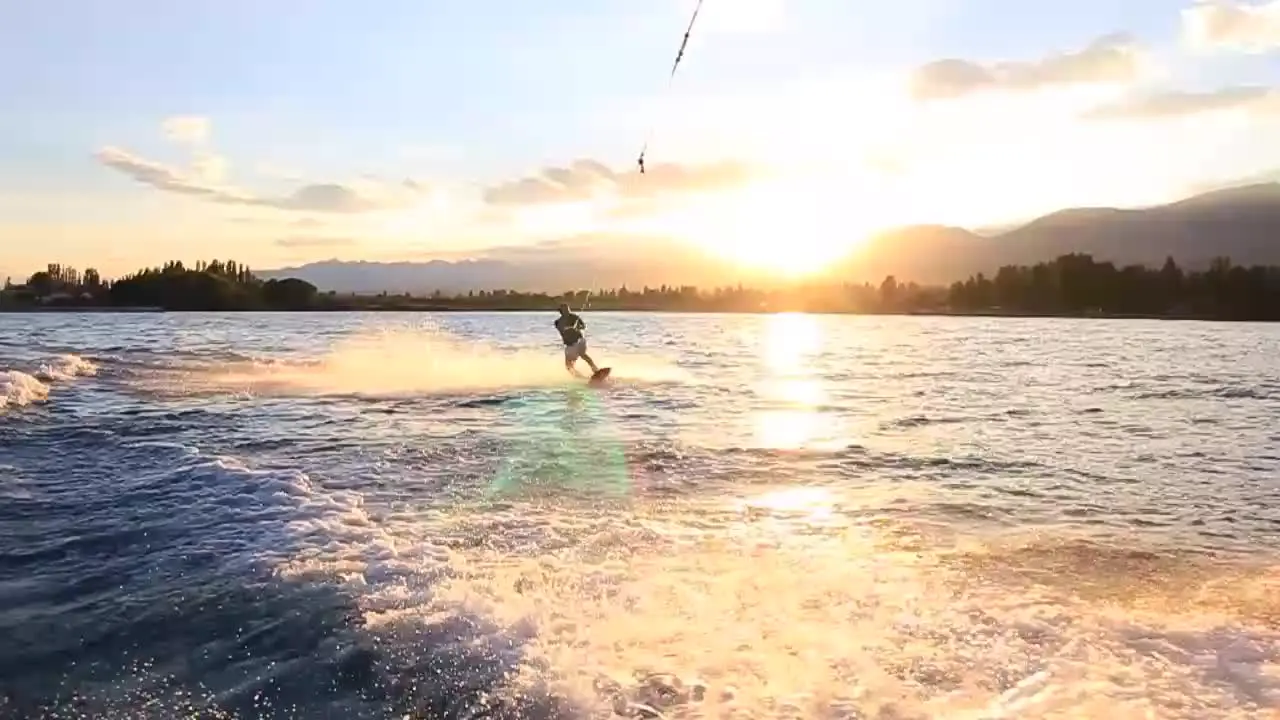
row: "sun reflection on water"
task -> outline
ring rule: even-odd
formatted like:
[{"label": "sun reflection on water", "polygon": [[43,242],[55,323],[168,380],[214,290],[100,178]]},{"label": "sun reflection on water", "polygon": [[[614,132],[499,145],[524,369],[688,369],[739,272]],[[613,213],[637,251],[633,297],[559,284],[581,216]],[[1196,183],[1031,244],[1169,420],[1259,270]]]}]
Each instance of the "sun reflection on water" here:
[{"label": "sun reflection on water", "polygon": [[821,349],[821,338],[817,320],[814,316],[800,313],[779,313],[768,316],[764,337],[764,358],[769,368],[778,376],[803,375],[808,370],[807,359]]},{"label": "sun reflection on water", "polygon": [[763,337],[763,359],[767,374],[760,388],[762,395],[772,402],[784,404],[785,408],[769,408],[757,410],[754,417],[755,435],[758,446],[770,449],[799,449],[808,447],[821,432],[823,419],[817,408],[825,402],[825,393],[821,379],[812,364],[812,357],[821,350],[821,336],[817,318],[806,314],[783,313],[769,316]]},{"label": "sun reflection on water", "polygon": [[835,499],[830,491],[823,488],[811,487],[796,487],[772,491],[741,501],[740,509],[749,513],[763,513],[783,515],[799,516],[811,521],[823,521],[831,519],[835,511]]}]

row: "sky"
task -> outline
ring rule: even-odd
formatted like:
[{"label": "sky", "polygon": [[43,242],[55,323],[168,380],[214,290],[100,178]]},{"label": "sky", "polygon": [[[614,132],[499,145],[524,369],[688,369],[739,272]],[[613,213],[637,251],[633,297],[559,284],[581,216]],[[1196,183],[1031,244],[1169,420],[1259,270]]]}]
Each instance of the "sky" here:
[{"label": "sky", "polygon": [[[411,260],[480,256],[488,249],[587,236],[614,243],[674,237],[751,265],[799,269],[816,267],[878,230],[901,224],[938,223],[977,227],[1017,222],[1070,205],[1152,205],[1220,185],[1280,177],[1280,1],[1145,0],[1014,3],[1001,0],[704,0],[675,75],[670,69],[696,0],[380,0],[358,4],[344,0],[42,0],[0,0],[0,273],[20,277],[53,261],[95,267],[107,277],[170,259],[231,258],[264,269],[323,259]],[[635,172],[640,148],[646,147],[646,174]]]}]

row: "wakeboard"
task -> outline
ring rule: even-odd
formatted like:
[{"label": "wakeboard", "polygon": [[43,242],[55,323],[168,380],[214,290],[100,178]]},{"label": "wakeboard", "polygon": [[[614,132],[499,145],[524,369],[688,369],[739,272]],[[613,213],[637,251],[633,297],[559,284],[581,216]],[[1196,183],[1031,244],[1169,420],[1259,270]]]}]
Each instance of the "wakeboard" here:
[{"label": "wakeboard", "polygon": [[603,385],[608,379],[611,373],[611,367],[603,367],[605,368],[600,368],[587,380],[587,386],[596,387]]}]

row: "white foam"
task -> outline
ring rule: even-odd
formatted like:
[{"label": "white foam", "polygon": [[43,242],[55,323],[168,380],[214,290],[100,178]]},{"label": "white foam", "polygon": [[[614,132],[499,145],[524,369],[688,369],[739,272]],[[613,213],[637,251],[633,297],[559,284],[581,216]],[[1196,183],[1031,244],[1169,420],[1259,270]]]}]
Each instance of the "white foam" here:
[{"label": "white foam", "polygon": [[[344,394],[380,396],[500,391],[507,389],[558,386],[570,381],[558,348],[504,348],[490,342],[464,338],[436,330],[378,330],[344,339],[322,357],[301,362],[276,359],[210,368],[205,372],[193,372],[184,379],[190,390],[246,391],[256,395],[310,396]],[[678,381],[689,378],[685,371],[662,358],[610,352],[607,361],[603,355],[594,358],[602,366],[616,365],[612,376],[615,380],[649,382]]]},{"label": "white foam", "polygon": [[[233,456],[204,454],[195,448],[166,442],[148,441],[132,444],[136,447],[152,447],[173,450],[182,459],[163,473],[181,483],[189,510],[204,515],[215,512],[226,517],[219,525],[233,535],[249,561],[271,567],[284,577],[325,576],[362,583],[364,574],[379,574],[379,563],[396,561],[396,542],[390,534],[373,523],[365,509],[362,494],[350,491],[325,489],[316,485],[307,474],[295,469],[254,469]],[[248,532],[251,527],[263,532]]]},{"label": "white foam", "polygon": [[548,683],[589,706],[678,711],[684,717],[871,717],[983,719],[1085,717],[1130,718],[1249,718],[1280,697],[1280,632],[1192,608],[1119,609],[1056,588],[977,576],[952,560],[956,552],[971,552],[943,537],[905,536],[876,513],[885,500],[810,491],[740,499],[717,507],[669,503],[613,508],[544,501],[373,519],[343,500],[345,510],[301,525],[313,551],[289,565],[338,577],[363,594],[366,619],[373,631],[459,612],[492,618],[507,636],[532,637],[523,669],[528,683]]},{"label": "white foam", "polygon": [[47,401],[50,390],[49,386],[33,376],[23,372],[11,370],[0,371],[0,410],[10,407],[23,407],[34,403]]},{"label": "white foam", "polygon": [[42,365],[32,374],[16,370],[0,370],[0,410],[12,407],[23,407],[36,403],[48,402],[52,384],[70,381],[79,377],[96,375],[98,369],[97,365],[74,354],[66,354],[57,357]]},{"label": "white foam", "polygon": [[[206,518],[220,518],[214,525],[225,536],[215,540],[222,547],[237,547],[230,561],[277,569],[287,576],[307,570],[311,558],[325,557],[327,569],[367,565],[369,560],[382,555],[383,534],[371,525],[358,493],[318,489],[307,474],[293,469],[253,470],[234,457],[205,455],[193,448],[164,443],[139,443],[135,445],[176,450],[178,461],[162,471],[165,477],[181,484],[184,510]],[[138,482],[154,482],[144,476]]]},{"label": "white foam", "polygon": [[99,367],[94,363],[74,354],[63,354],[42,365],[37,372],[37,376],[44,380],[52,382],[66,381],[79,377],[96,375]]}]

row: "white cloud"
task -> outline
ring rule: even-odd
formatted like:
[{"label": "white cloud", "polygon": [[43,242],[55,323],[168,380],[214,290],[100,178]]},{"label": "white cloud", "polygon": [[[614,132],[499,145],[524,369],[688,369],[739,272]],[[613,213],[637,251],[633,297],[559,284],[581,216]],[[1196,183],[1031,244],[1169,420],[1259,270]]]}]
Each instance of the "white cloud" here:
[{"label": "white cloud", "polygon": [[196,152],[192,162],[192,169],[196,176],[206,183],[216,184],[224,181],[228,173],[228,162],[221,156],[206,152]]},{"label": "white cloud", "polygon": [[276,239],[274,243],[277,247],[293,249],[306,249],[350,247],[358,244],[355,239],[346,237],[318,236],[299,235]]},{"label": "white cloud", "polygon": [[188,145],[199,146],[205,144],[208,140],[210,132],[210,123],[208,118],[200,116],[174,116],[163,120],[162,125],[162,130],[165,137],[172,141]]},{"label": "white cloud", "polygon": [[188,147],[191,153],[191,174],[206,184],[217,184],[223,182],[228,174],[229,164],[225,158],[210,151],[207,146],[210,137],[211,123],[208,117],[189,115],[187,116],[173,116],[161,121],[161,132],[165,138],[172,142]]},{"label": "white cloud", "polygon": [[547,167],[537,175],[498,184],[484,190],[483,199],[491,205],[527,205],[580,202],[606,197],[622,200],[650,200],[659,196],[710,191],[743,185],[752,179],[753,169],[742,163],[726,162],[692,165],[665,163],[648,165],[646,173],[640,174],[637,170],[617,172],[595,160],[578,160],[566,167]]},{"label": "white cloud", "polygon": [[1081,50],[1053,54],[1034,60],[1010,60],[987,62],[956,58],[941,59],[922,66],[916,70],[911,79],[912,95],[919,100],[939,100],[954,99],[973,94],[994,91],[1019,92],[1033,91],[1052,86],[1091,84],[1129,83],[1139,78],[1142,71],[1142,59],[1140,49],[1132,38],[1125,34],[1115,33],[1098,38]]},{"label": "white cloud", "polygon": [[1183,26],[1185,39],[1192,48],[1202,51],[1229,49],[1249,53],[1259,53],[1280,49],[1280,0],[1262,4],[1233,3],[1228,0],[1197,0],[1193,6],[1182,11]]},{"label": "white cloud", "polygon": [[244,189],[210,182],[198,170],[186,171],[140,157],[119,148],[109,146],[96,151],[95,156],[102,164],[139,182],[160,190],[204,199],[221,204],[263,207],[281,210],[335,213],[357,213],[393,207],[399,204],[389,193],[380,197],[363,194],[352,187],[331,183],[305,185],[284,196],[266,197],[256,195]]},{"label": "white cloud", "polygon": [[107,167],[159,190],[195,197],[226,205],[245,205],[278,210],[311,211],[315,213],[364,213],[401,206],[410,202],[416,193],[404,188],[379,188],[375,191],[371,183],[362,183],[360,188],[337,183],[309,183],[284,196],[260,196],[241,188],[212,182],[199,169],[185,170],[134,155],[129,151],[110,146],[95,152],[96,159]]},{"label": "white cloud", "polygon": [[1155,120],[1190,116],[1202,113],[1235,110],[1249,110],[1259,112],[1274,111],[1280,99],[1280,92],[1272,88],[1257,86],[1234,86],[1206,92],[1167,91],[1134,96],[1093,108],[1084,114],[1085,119],[1102,120]]},{"label": "white cloud", "polygon": [[229,162],[206,147],[212,125],[206,117],[182,116],[167,118],[162,124],[162,133],[169,139],[193,146],[190,168],[180,168],[141,157],[119,147],[109,146],[99,149],[94,155],[103,165],[156,189],[203,199],[220,204],[252,206],[280,210],[331,213],[359,213],[411,205],[429,190],[418,181],[408,180],[392,185],[362,179],[347,183],[308,183],[284,195],[264,196],[225,183]]}]

